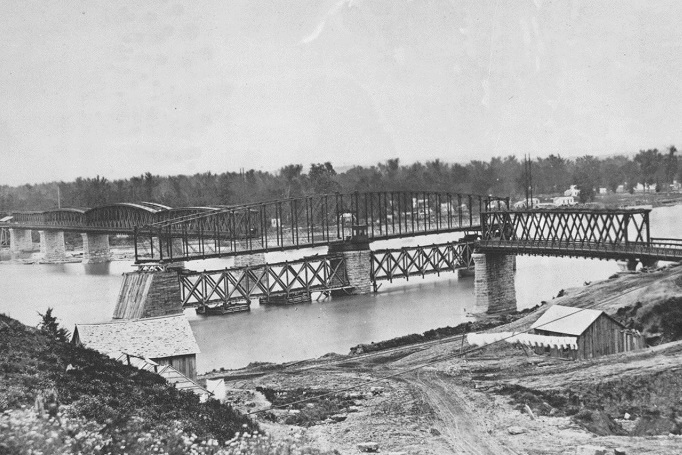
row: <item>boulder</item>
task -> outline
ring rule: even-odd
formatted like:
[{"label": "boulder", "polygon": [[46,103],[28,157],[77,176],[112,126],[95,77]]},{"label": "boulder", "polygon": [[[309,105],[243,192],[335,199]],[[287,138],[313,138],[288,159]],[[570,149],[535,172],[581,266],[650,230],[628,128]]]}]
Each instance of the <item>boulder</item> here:
[{"label": "boulder", "polygon": [[347,415],[345,414],[334,414],[329,417],[332,421],[339,422],[345,421],[347,419]]},{"label": "boulder", "polygon": [[610,452],[607,448],[599,446],[585,445],[587,446],[580,446],[576,448],[576,455],[606,455]]},{"label": "boulder", "polygon": [[507,428],[508,433],[511,435],[515,435],[522,434],[527,432],[527,429],[523,427],[517,426],[511,426]]},{"label": "boulder", "polygon": [[363,443],[359,443],[356,447],[362,452],[378,452],[379,448],[379,444],[375,442],[365,442]]}]

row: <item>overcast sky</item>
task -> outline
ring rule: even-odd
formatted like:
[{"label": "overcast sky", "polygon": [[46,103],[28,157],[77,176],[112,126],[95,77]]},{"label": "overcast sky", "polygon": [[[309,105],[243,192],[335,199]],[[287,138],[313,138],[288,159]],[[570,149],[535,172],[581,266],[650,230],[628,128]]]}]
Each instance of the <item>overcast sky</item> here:
[{"label": "overcast sky", "polygon": [[404,163],[437,158],[452,163],[528,152],[534,156],[633,153],[642,148],[681,145],[682,125],[682,1],[613,1],[379,0],[196,1],[4,0],[0,3],[0,152],[0,184],[17,184],[100,176],[115,179],[150,172],[163,175],[184,173],[238,171],[240,167],[274,171],[286,164],[330,161],[336,166],[374,163],[398,156]]}]

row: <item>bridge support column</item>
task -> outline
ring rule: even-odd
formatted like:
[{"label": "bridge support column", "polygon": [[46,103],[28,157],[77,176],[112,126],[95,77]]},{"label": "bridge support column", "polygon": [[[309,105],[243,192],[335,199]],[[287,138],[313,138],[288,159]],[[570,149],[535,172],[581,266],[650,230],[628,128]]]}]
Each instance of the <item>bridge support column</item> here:
[{"label": "bridge support column", "polygon": [[21,253],[33,251],[32,231],[28,229],[21,229],[9,228],[10,240],[10,253],[13,258]]},{"label": "bridge support column", "polygon": [[507,255],[488,253],[475,253],[472,255],[475,266],[474,290],[476,299],[476,310],[482,312],[484,311],[491,314],[504,312],[516,311],[516,302],[514,274],[516,259],[515,255]]},{"label": "bridge support column", "polygon": [[234,261],[234,267],[249,267],[266,264],[264,253],[255,253],[253,254],[247,254],[235,256]]},{"label": "bridge support column", "polygon": [[83,258],[82,262],[86,264],[108,262],[111,260],[111,254],[108,234],[104,234],[82,233],[83,247]]},{"label": "bridge support column", "polygon": [[65,244],[64,239],[64,231],[48,231],[39,231],[40,237],[40,250],[43,262],[62,262],[66,260]]},{"label": "bridge support column", "polygon": [[169,315],[183,312],[179,278],[176,271],[138,271],[123,274],[123,282],[119,294],[116,307],[113,315],[113,319],[134,319]]},{"label": "bridge support column", "polygon": [[637,266],[638,262],[637,260],[631,260],[622,261],[618,261],[617,263],[621,271],[635,271]]},{"label": "bridge support column", "polygon": [[642,267],[645,267],[649,269],[654,269],[658,267],[658,260],[654,259],[641,259],[640,261],[642,265]]},{"label": "bridge support column", "polygon": [[[371,253],[368,241],[352,241],[348,242],[333,243],[328,246],[328,254],[341,253],[345,259],[346,275],[352,288],[349,294],[367,294],[372,291],[371,272]],[[347,295],[346,291],[340,291],[332,294]]]}]

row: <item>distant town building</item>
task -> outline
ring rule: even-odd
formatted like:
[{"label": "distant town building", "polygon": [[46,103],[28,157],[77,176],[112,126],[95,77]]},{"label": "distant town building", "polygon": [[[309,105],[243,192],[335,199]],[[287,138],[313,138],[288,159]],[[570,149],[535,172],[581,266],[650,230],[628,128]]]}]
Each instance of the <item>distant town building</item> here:
[{"label": "distant town building", "polygon": [[[538,207],[540,203],[540,199],[538,198],[532,198],[528,200],[530,201],[522,200],[515,203],[514,202],[513,208],[517,209],[532,208],[536,208]],[[530,205],[530,207],[527,206]]]},{"label": "distant town building", "polygon": [[655,192],[655,189],[656,185],[637,183],[637,184],[634,188],[634,192],[642,193],[645,192]]},{"label": "distant town building", "polygon": [[608,193],[608,192],[607,188],[601,187],[599,189],[599,194],[600,194],[604,195]]},{"label": "distant town building", "polygon": [[553,202],[554,206],[572,206],[578,204],[573,196],[564,196],[562,197],[557,197],[553,199]]},{"label": "distant town building", "polygon": [[578,189],[576,185],[571,185],[570,188],[565,191],[564,192],[564,196],[577,197],[578,197],[580,193],[580,189]]}]

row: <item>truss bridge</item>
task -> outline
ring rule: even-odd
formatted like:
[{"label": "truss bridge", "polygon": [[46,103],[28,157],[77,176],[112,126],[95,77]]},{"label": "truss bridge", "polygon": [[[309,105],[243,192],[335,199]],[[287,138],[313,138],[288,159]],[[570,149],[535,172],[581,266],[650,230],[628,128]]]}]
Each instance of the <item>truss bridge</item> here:
[{"label": "truss bridge", "polygon": [[486,212],[482,213],[481,236],[478,246],[479,251],[486,253],[497,253],[517,255],[535,255],[577,257],[624,260],[638,260],[644,263],[661,260],[668,261],[682,261],[682,239],[654,238],[650,236],[649,209],[610,210],[557,209],[555,210],[533,210]]},{"label": "truss bridge", "polygon": [[[314,292],[322,295],[351,293],[354,285],[348,275],[347,258],[341,253],[306,257],[298,260],[200,272],[177,269],[182,307],[218,308],[222,314],[247,310],[252,299],[258,299],[263,303],[279,302],[290,303],[302,295],[309,299]],[[397,249],[373,250],[370,255],[371,269],[369,278],[376,290],[378,281],[392,281],[396,279],[408,279],[412,276],[423,277],[427,275],[444,273],[473,267],[472,253],[474,241],[463,241]]]},{"label": "truss bridge", "polygon": [[368,241],[442,233],[480,230],[481,213],[488,209],[508,206],[508,199],[464,194],[421,192],[369,192],[363,193],[320,195],[244,205],[210,212],[194,214],[138,227],[135,232],[136,263],[172,262],[322,246],[351,238],[359,227]]}]

